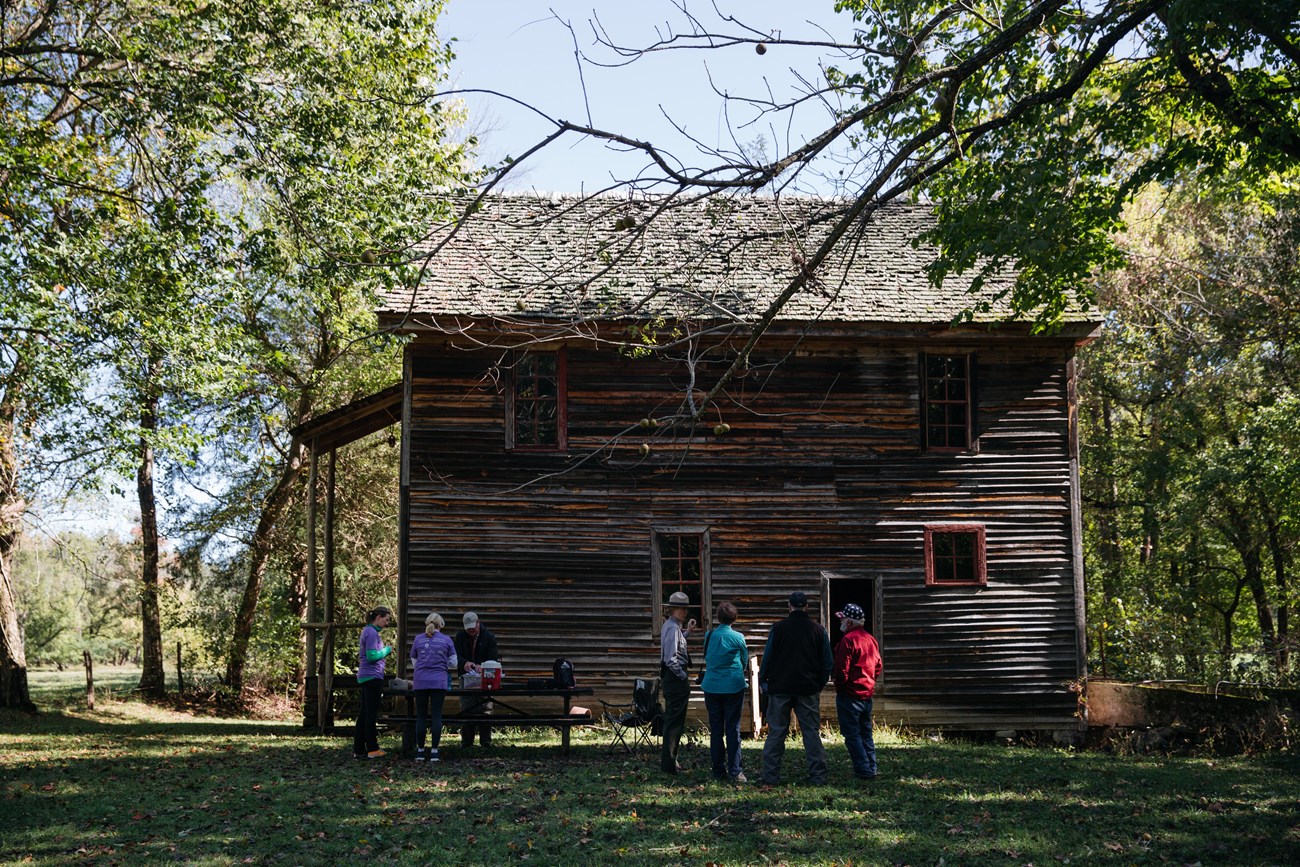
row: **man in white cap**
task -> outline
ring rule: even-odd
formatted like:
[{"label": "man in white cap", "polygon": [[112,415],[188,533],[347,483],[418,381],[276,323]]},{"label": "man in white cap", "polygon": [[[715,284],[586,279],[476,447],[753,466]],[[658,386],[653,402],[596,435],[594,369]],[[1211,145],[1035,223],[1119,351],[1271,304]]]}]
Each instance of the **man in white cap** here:
[{"label": "man in white cap", "polygon": [[844,635],[835,649],[831,676],[835,684],[838,721],[857,779],[874,780],[878,774],[873,735],[872,715],[873,697],[877,682],[882,672],[882,661],[877,642],[865,628],[865,613],[859,605],[850,602],[837,614]]},{"label": "man in white cap", "polygon": [[[454,644],[462,676],[467,672],[479,672],[482,663],[491,660],[500,661],[498,645],[494,634],[484,626],[476,613],[471,611],[464,614],[462,620],[464,629],[455,636]],[[476,730],[479,732],[481,745],[488,748],[491,744],[491,727],[486,724],[465,724],[461,726],[462,747],[472,747]],[[462,714],[487,716],[491,713],[492,703],[475,696],[463,697],[461,701]]]},{"label": "man in white cap", "polygon": [[678,759],[681,738],[684,732],[687,708],[691,688],[689,671],[691,663],[687,640],[696,623],[695,619],[686,620],[691,600],[686,593],[678,591],[671,594],[667,602],[669,615],[661,628],[661,688],[665,704],[665,710],[661,756],[661,768],[666,773],[675,774],[681,769]]}]

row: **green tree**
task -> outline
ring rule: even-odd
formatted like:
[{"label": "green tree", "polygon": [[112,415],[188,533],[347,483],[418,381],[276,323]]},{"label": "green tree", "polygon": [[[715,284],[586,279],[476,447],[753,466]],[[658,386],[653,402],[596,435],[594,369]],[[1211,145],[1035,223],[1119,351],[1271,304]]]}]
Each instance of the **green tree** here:
[{"label": "green tree", "polygon": [[83,651],[90,651],[95,659],[117,662],[129,656],[140,645],[138,606],[139,544],[124,541],[111,534],[92,537],[70,531],[53,536],[25,533],[14,560],[18,595],[25,601],[22,622],[28,655],[37,662],[80,665]]},{"label": "green tree", "polygon": [[[31,0],[5,4],[0,20],[0,212],[6,231],[0,238],[0,277],[19,289],[18,302],[3,307],[6,391],[5,449],[22,449],[21,422],[45,416],[46,397],[73,393],[40,371],[18,347],[21,339],[46,347],[58,343],[29,326],[65,314],[84,328],[58,329],[78,372],[93,371],[93,399],[69,416],[60,442],[33,446],[102,479],[91,469],[134,467],[145,539],[142,590],[146,689],[161,690],[155,464],[194,461],[203,442],[243,419],[230,416],[196,427],[181,409],[204,400],[197,384],[210,385],[209,397],[245,385],[246,373],[281,351],[247,338],[277,327],[254,322],[274,294],[277,313],[293,309],[297,290],[318,293],[304,307],[329,318],[322,364],[334,365],[367,330],[364,298],[403,275],[395,265],[438,207],[433,192],[465,182],[464,146],[445,141],[457,109],[433,98],[450,54],[432,31],[441,2],[398,0],[343,5],[309,0],[75,3]],[[3,542],[25,508],[15,459],[6,463]],[[2,666],[7,684],[21,680],[22,649],[6,615]],[[300,470],[264,492],[264,516],[272,526]],[[240,621],[255,612],[262,556],[254,557]],[[301,468],[301,445],[282,443],[289,465]],[[288,415],[300,419],[313,409],[310,396]],[[0,615],[8,612],[9,581],[0,586]],[[309,392],[317,386],[310,374],[297,384]],[[66,285],[72,300],[65,303],[56,288]]]},{"label": "green tree", "polygon": [[[1092,569],[1089,605],[1113,663],[1135,674],[1239,678],[1241,665],[1261,661],[1252,676],[1290,677],[1292,649],[1290,614],[1296,603],[1293,554],[1300,528],[1296,484],[1300,477],[1296,417],[1300,274],[1296,254],[1300,228],[1294,191],[1259,202],[1254,189],[1210,190],[1194,187],[1169,195],[1151,190],[1128,217],[1134,228],[1123,240],[1130,266],[1103,284],[1102,299],[1114,312],[1101,339],[1084,358],[1085,490]],[[1250,660],[1239,656],[1247,648],[1257,649]]]}]

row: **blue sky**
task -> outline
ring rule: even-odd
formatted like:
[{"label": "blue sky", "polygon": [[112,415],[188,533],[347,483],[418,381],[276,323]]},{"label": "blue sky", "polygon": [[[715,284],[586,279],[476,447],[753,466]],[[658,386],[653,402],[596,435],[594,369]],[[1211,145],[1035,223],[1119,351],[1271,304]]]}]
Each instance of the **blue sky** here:
[{"label": "blue sky", "polygon": [[[815,76],[822,49],[778,47],[758,56],[751,44],[706,51],[679,50],[656,52],[620,69],[585,66],[581,78],[574,56],[574,34],[580,49],[610,61],[618,56],[595,45],[591,20],[597,17],[612,37],[625,45],[645,46],[655,39],[656,26],[664,33],[668,21],[679,31],[684,17],[669,0],[583,2],[511,0],[450,0],[440,28],[444,38],[456,40],[452,87],[492,89],[531,104],[552,117],[585,123],[590,110],[592,125],[657,142],[670,142],[679,157],[696,164],[715,164],[672,127],[669,118],[708,147],[748,146],[761,136],[770,157],[822,127],[828,119],[824,109],[814,106],[798,114],[792,127],[753,122],[753,111],[719,98],[713,86],[732,94],[790,96],[797,85],[790,67]],[[528,162],[526,171],[509,188],[557,192],[591,191],[609,183],[610,178],[634,176],[646,161],[597,144],[562,140]],[[717,0],[716,7],[762,33],[777,31],[786,38],[825,40],[828,32],[843,42],[852,33],[852,17],[834,14],[832,0],[800,4],[767,0]],[[465,96],[486,159],[518,155],[551,131],[545,120],[503,98],[477,94]],[[740,28],[720,22],[713,2],[688,0],[687,8],[715,31],[737,32]],[[572,23],[572,34],[556,17]]]}]

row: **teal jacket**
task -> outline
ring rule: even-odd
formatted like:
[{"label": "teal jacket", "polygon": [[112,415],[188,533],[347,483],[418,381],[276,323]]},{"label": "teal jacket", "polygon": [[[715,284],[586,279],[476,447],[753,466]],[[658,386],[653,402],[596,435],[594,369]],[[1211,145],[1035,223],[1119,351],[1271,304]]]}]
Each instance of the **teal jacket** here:
[{"label": "teal jacket", "polygon": [[745,638],[728,624],[722,624],[705,635],[705,673],[701,686],[704,693],[725,694],[743,691],[746,686],[746,669],[748,662],[748,653]]}]

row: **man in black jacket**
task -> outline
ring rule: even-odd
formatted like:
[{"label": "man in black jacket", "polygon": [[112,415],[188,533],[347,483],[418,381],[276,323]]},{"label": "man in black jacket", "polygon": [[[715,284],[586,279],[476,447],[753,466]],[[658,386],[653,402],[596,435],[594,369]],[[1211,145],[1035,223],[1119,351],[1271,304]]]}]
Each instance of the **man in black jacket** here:
[{"label": "man in black jacket", "polygon": [[820,738],[820,693],[829,679],[832,668],[832,651],[827,631],[810,619],[806,611],[807,597],[803,591],[795,591],[788,598],[788,617],[772,626],[764,652],[759,674],[760,687],[768,694],[767,713],[768,732],[763,751],[762,785],[779,784],[782,761],[792,708],[799,723],[807,758],[809,778],[814,785],[826,783],[827,771],[824,747]]},{"label": "man in black jacket", "polygon": [[[481,664],[489,660],[500,661],[498,645],[494,634],[483,626],[476,612],[466,612],[463,617],[463,629],[453,639],[461,674],[468,672],[479,672]],[[491,727],[486,724],[465,724],[461,726],[462,747],[472,746],[476,729],[480,732],[480,742],[483,747],[491,746]],[[461,697],[462,714],[487,716],[491,713],[492,703],[476,697]]]}]

